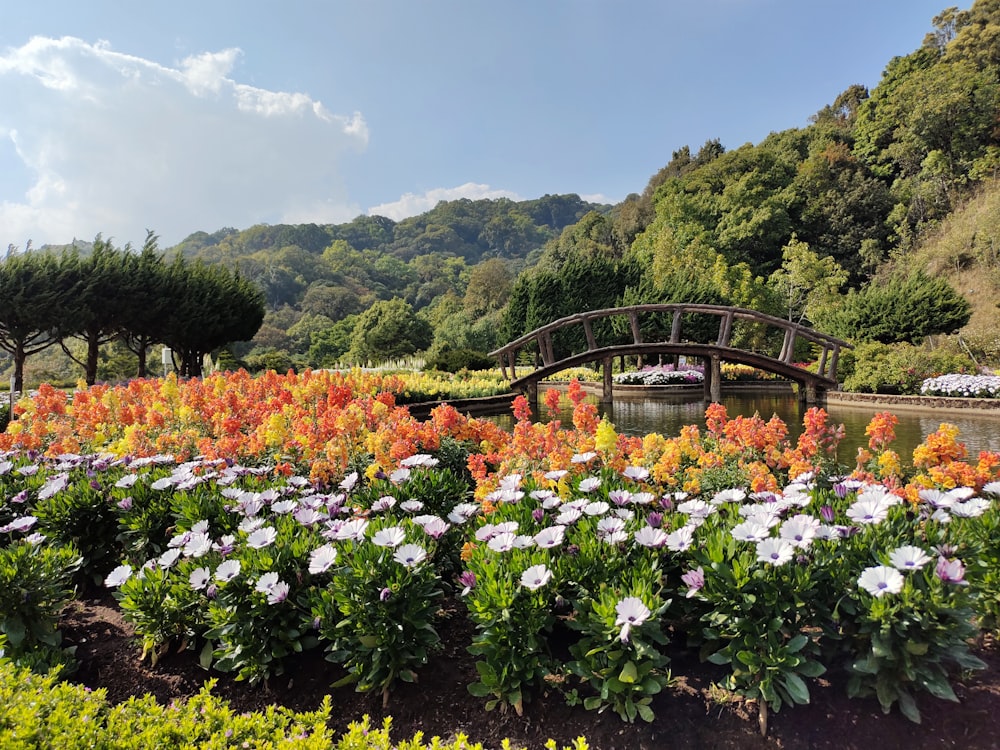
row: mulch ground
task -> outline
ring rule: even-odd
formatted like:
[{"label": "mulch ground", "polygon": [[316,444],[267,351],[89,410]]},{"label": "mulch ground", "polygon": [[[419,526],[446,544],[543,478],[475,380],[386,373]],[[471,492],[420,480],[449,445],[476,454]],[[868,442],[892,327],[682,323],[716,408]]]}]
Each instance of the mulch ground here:
[{"label": "mulch ground", "polygon": [[834,675],[813,689],[811,705],[790,707],[770,716],[768,737],[759,736],[756,708],[721,690],[715,683],[722,673],[682,652],[672,657],[673,685],[654,700],[655,722],[627,724],[611,711],[600,713],[566,705],[558,693],[534,697],[519,717],[514,712],[484,711],[484,701],[469,694],[466,686],[477,679],[473,658],[466,652],[473,630],[460,607],[446,614],[438,629],[446,646],[420,671],[418,683],[395,686],[387,708],[383,709],[381,695],[358,693],[351,687],[329,688],[344,672],[314,651],[289,660],[285,673],[256,688],[199,667],[196,653],[170,653],[153,666],[140,662],[130,626],[122,618],[113,597],[102,595],[75,601],[64,615],[62,626],[65,645],[75,645],[80,668],[70,679],[93,688],[104,688],[113,704],[148,692],[164,703],[196,694],[208,678],[218,679],[213,692],[242,712],[276,704],[302,711],[315,709],[327,693],[332,697],[334,729],[341,730],[367,713],[378,726],[385,716],[392,716],[393,738],[399,741],[421,731],[427,739],[435,735],[449,740],[459,731],[488,748],[498,748],[505,737],[517,748],[541,748],[549,737],[564,745],[583,735],[593,750],[720,748],[780,748],[808,750],[957,748],[975,750],[1000,747],[1000,649],[991,641],[976,652],[989,666],[955,686],[960,703],[945,702],[926,695],[918,699],[924,721],[917,726],[895,712],[884,716],[876,700],[847,699],[843,680]]}]

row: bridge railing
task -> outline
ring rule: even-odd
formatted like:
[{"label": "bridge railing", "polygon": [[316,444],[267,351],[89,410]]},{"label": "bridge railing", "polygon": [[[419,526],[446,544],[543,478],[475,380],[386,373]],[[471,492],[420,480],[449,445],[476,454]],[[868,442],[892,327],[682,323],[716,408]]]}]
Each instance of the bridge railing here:
[{"label": "bridge railing", "polygon": [[[661,343],[680,344],[687,343],[684,337],[684,318],[693,314],[719,316],[718,334],[712,345],[722,349],[731,348],[735,321],[740,321],[761,324],[782,334],[782,345],[776,359],[788,365],[792,365],[797,343],[802,339],[819,348],[818,375],[835,382],[840,350],[852,347],[848,343],[797,323],[749,309],[725,306],[687,303],[660,303],[587,311],[561,318],[524,335],[489,354],[499,360],[502,376],[512,381],[517,379],[518,358],[522,351],[535,350],[538,356],[533,364],[536,370],[555,364],[560,360],[556,357],[553,334],[582,326],[588,353],[625,344],[620,340],[599,342],[595,333],[594,322],[610,318],[626,318],[633,344]],[[669,339],[652,342],[643,340],[642,317],[646,315],[672,313]]]}]

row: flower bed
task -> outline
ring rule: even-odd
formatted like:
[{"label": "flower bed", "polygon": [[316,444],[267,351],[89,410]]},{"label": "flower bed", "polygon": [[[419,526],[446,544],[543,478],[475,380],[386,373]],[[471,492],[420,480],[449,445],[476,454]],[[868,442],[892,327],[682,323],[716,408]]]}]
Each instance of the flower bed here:
[{"label": "flower bed", "polygon": [[949,374],[926,379],[922,383],[920,390],[920,395],[968,398],[997,398],[1000,393],[1000,376],[988,375]]},{"label": "flower bed", "polygon": [[[808,411],[802,436],[792,443],[781,420],[728,416],[719,404],[708,408],[706,430],[688,426],[677,436],[619,436],[572,383],[573,427],[534,423],[523,399],[517,402],[515,428],[504,434],[441,406],[422,424],[372,394],[323,394],[316,382],[271,381],[269,415],[239,431],[243,447],[223,456],[207,436],[178,438],[165,418],[157,438],[204,447],[201,456],[136,455],[94,417],[125,406],[99,389],[77,395],[70,411],[43,390],[4,439],[37,443],[0,454],[0,586],[7,657],[37,667],[72,659],[61,650],[55,617],[76,584],[99,580],[113,589],[149,660],[181,644],[200,653],[204,665],[256,684],[281,673],[288,655],[313,648],[344,668],[357,689],[388,694],[396,682],[413,680],[441,644],[436,625],[442,597],[462,600],[477,631],[468,647],[476,655],[478,679],[468,687],[488,708],[508,706],[516,711],[547,690],[594,710],[610,709],[627,721],[652,720],[651,699],[670,681],[668,649],[690,649],[725,669],[725,687],[758,703],[762,713],[809,701],[811,683],[828,669],[847,669],[849,691],[918,720],[920,693],[951,700],[955,673],[980,666],[967,645],[976,632],[995,629],[1000,611],[1000,455],[986,452],[970,462],[953,428],[945,424],[914,451],[912,473],[904,475],[892,446],[894,417],[881,413],[868,425],[869,445],[849,472],[832,464],[841,430],[818,408]],[[211,398],[192,414],[184,409],[208,382],[177,384],[172,420],[215,425]],[[68,436],[96,444],[98,434],[120,453],[66,454]],[[261,424],[287,431],[280,446],[257,448]],[[289,435],[310,435],[289,458]],[[568,655],[557,659],[556,640],[568,644]],[[323,409],[296,401],[305,392]],[[240,393],[228,403],[247,410]]]}]

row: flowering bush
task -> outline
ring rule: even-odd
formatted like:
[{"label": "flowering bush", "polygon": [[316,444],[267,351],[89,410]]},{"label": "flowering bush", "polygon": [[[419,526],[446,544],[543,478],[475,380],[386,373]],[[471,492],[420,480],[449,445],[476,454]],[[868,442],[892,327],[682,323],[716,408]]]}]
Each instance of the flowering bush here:
[{"label": "flowering bush", "polygon": [[1000,376],[992,375],[972,375],[955,373],[926,379],[922,382],[920,390],[921,395],[973,398],[997,398],[1000,393]]},{"label": "flowering bush", "polygon": [[[592,710],[612,709],[628,721],[652,719],[651,698],[669,683],[666,633],[687,632],[690,646],[725,669],[724,685],[758,702],[763,726],[768,711],[810,700],[810,682],[833,665],[847,665],[850,690],[917,719],[919,692],[950,699],[953,669],[978,667],[965,639],[979,628],[996,628],[1000,585],[1000,454],[986,452],[970,460],[953,425],[944,424],[916,448],[908,471],[893,450],[894,420],[888,413],[875,416],[854,471],[833,464],[842,430],[819,408],[806,412],[802,436],[792,442],[781,420],[729,416],[720,404],[708,407],[705,428],[686,427],[676,437],[619,435],[571,382],[572,427],[533,422],[526,400],[516,401],[516,427],[508,434],[441,406],[419,423],[383,393],[354,393],[345,379],[271,375],[256,383],[240,379],[138,386],[132,395],[100,388],[74,395],[72,410],[58,394],[43,389],[4,439],[21,447],[0,455],[0,551],[40,557],[85,533],[93,572],[102,571],[152,660],[171,647],[198,648],[205,664],[255,683],[281,672],[287,654],[321,646],[360,689],[388,691],[396,679],[412,680],[439,644],[436,623],[446,596],[463,601],[476,630],[469,648],[477,657],[478,680],[468,687],[491,707],[521,708],[535,693],[555,689]],[[17,611],[22,591],[51,587],[64,601],[80,555],[69,555],[46,570],[12,564],[3,612]],[[121,455],[65,455],[70,439],[118,449]],[[21,626],[6,623],[7,650],[14,649]],[[142,416],[116,435],[118,414]],[[258,401],[220,389],[244,386]],[[152,451],[156,445],[178,447],[175,456]],[[565,643],[570,658],[560,658],[555,639]]]},{"label": "flowering bush", "polygon": [[672,365],[665,366],[647,367],[637,371],[619,373],[614,376],[614,382],[618,384],[655,386],[668,385],[690,385],[704,383],[704,372],[700,369],[674,369]]}]

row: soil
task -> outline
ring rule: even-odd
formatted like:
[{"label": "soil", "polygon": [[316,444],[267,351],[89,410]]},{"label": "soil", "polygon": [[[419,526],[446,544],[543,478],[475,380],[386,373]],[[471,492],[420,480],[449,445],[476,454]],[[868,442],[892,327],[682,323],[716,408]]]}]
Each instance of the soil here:
[{"label": "soil", "polygon": [[338,733],[367,714],[378,727],[385,716],[392,716],[392,739],[402,741],[418,731],[450,741],[460,732],[489,749],[499,749],[503,738],[510,738],[515,748],[541,748],[550,737],[563,746],[583,735],[592,750],[717,748],[721,750],[768,748],[832,750],[880,748],[960,748],[974,750],[1000,747],[1000,647],[989,638],[976,652],[989,666],[955,685],[957,705],[922,694],[918,699],[923,724],[912,724],[896,711],[886,716],[875,699],[847,699],[842,676],[833,675],[812,688],[812,704],[789,707],[769,717],[767,737],[760,735],[756,706],[722,690],[716,683],[723,674],[682,651],[671,655],[672,685],[654,699],[655,722],[627,724],[610,710],[603,713],[567,706],[559,692],[534,697],[519,717],[512,711],[484,711],[484,701],[469,694],[465,685],[477,680],[473,659],[466,651],[473,629],[460,606],[446,609],[438,630],[446,647],[419,671],[419,683],[394,686],[385,709],[380,694],[354,692],[353,687],[329,688],[345,672],[314,651],[297,656],[286,664],[286,672],[256,687],[200,668],[196,652],[168,653],[153,667],[140,661],[130,625],[124,621],[110,594],[78,599],[67,609],[61,624],[65,645],[75,646],[80,669],[70,679],[90,687],[106,689],[109,702],[117,703],[148,692],[164,703],[198,693],[207,678],[217,678],[213,693],[228,700],[239,711],[256,710],[273,703],[301,711],[316,709],[326,694],[332,695],[332,728]]}]

